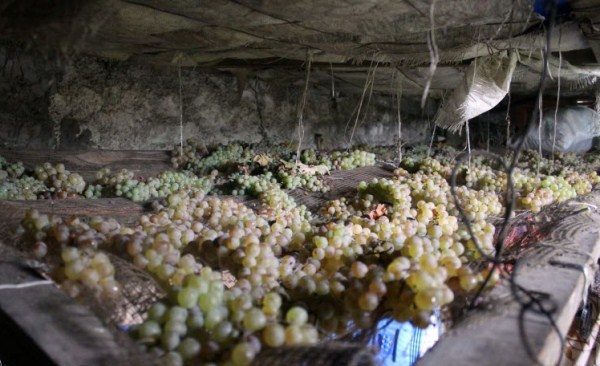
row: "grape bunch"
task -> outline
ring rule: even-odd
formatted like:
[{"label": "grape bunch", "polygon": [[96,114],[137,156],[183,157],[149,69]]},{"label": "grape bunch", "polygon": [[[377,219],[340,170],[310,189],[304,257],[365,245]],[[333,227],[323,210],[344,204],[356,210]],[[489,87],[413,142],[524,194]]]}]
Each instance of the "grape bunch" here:
[{"label": "grape bunch", "polygon": [[24,176],[20,178],[7,178],[0,181],[0,199],[15,200],[36,200],[41,193],[47,191],[47,188],[44,183],[30,176]]},{"label": "grape bunch", "polygon": [[302,188],[314,192],[325,192],[329,191],[329,187],[320,179],[317,176],[316,172],[311,173],[298,171],[295,169],[288,169],[280,168],[277,174],[278,181],[280,181],[283,189],[291,189]]},{"label": "grape bunch", "polygon": [[182,149],[181,146],[175,146],[171,152],[171,161],[173,168],[177,169],[182,168],[186,168],[193,161],[197,161],[201,157],[207,155],[208,151],[204,145],[196,141],[189,140],[183,145]]},{"label": "grape bunch", "polygon": [[371,153],[361,150],[354,150],[351,152],[344,152],[336,151],[331,154],[330,159],[332,161],[332,165],[334,169],[348,170],[354,169],[359,167],[372,166],[376,164],[375,154]]},{"label": "grape bunch", "polygon": [[34,170],[36,178],[41,181],[53,192],[60,194],[80,194],[85,190],[86,183],[81,175],[66,170],[64,164],[60,163],[53,165],[49,163],[45,163],[42,165],[36,166]]},{"label": "grape bunch", "polygon": [[112,175],[109,169],[105,169],[98,172],[96,176],[97,187],[98,185],[109,191],[113,192],[117,196],[121,196],[129,199],[135,202],[142,202],[158,198],[163,198],[174,192],[184,189],[191,190],[200,190],[207,192],[212,189],[215,173],[205,177],[198,177],[190,172],[165,171],[155,178],[150,178],[145,181],[140,179],[135,179],[133,172],[123,169]]},{"label": "grape bunch", "polygon": [[251,162],[254,155],[251,149],[245,147],[238,143],[233,143],[219,146],[216,150],[204,157],[189,161],[186,168],[198,174],[206,174],[212,170],[219,169],[232,165],[237,165]]},{"label": "grape bunch", "polygon": [[25,172],[25,168],[22,162],[8,163],[5,158],[0,156],[0,179],[12,178],[15,179],[22,177]]}]

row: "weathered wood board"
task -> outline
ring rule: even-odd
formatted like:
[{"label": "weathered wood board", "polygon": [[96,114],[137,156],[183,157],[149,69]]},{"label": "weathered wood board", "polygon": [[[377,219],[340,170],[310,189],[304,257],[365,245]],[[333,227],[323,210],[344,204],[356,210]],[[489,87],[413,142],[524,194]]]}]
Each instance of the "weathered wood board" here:
[{"label": "weathered wood board", "polygon": [[143,214],[149,211],[148,205],[141,204],[122,198],[102,198],[98,199],[72,199],[50,200],[38,200],[28,201],[20,200],[16,201],[6,200],[0,200],[0,234],[3,240],[10,240],[28,210],[35,209],[44,214],[51,214],[63,217],[77,216],[82,217],[89,217],[98,216],[111,217],[122,223],[129,224],[133,223]]},{"label": "weathered wood board", "polygon": [[[104,365],[125,365],[146,364],[129,353],[136,349],[133,343],[127,339],[118,337],[112,332],[88,309],[67,296],[52,283],[42,283],[28,287],[13,287],[15,286],[45,280],[21,265],[21,257],[0,243],[0,313],[7,319],[26,333],[31,341],[48,356],[53,363],[63,366]],[[19,360],[24,364],[28,364],[28,360]]]},{"label": "weathered wood board", "polygon": [[125,168],[131,170],[138,176],[145,177],[154,176],[163,171],[171,168],[169,152],[160,150],[38,150],[18,150],[0,149],[0,156],[4,157],[10,162],[22,161],[27,168],[32,168],[45,162],[56,163],[64,163],[66,168],[71,171],[81,174],[86,181],[93,181],[95,177],[95,173],[102,168],[109,168],[112,170],[117,170]]},{"label": "weathered wood board", "polygon": [[362,181],[369,182],[375,178],[388,178],[393,175],[391,172],[379,166],[370,166],[347,170],[339,170],[331,172],[331,174],[323,177],[324,182],[330,187],[330,191],[325,193],[315,192],[311,192],[300,189],[291,190],[290,195],[295,199],[297,203],[306,205],[308,209],[314,212],[316,210],[328,200],[344,197],[352,197],[357,191],[358,184]]},{"label": "weathered wood board", "polygon": [[[560,339],[545,316],[529,312],[525,314],[522,324],[526,336],[521,339],[519,327],[520,306],[513,298],[506,284],[493,289],[491,296],[492,309],[469,314],[465,320],[448,331],[432,349],[426,353],[418,363],[419,366],[450,365],[485,365],[504,366],[531,365],[535,363],[529,356],[523,341],[527,341],[533,353],[542,365],[555,365],[561,356]],[[553,317],[562,335],[567,333],[583,297],[583,289],[591,284],[595,267],[600,255],[600,211],[587,205],[573,205],[573,215],[567,217],[554,228],[548,238],[539,243],[528,253],[523,256],[516,283],[528,289],[550,294],[557,307]],[[586,196],[582,197],[578,200],[598,207],[600,203],[600,192],[594,192]],[[587,280],[582,270],[576,267],[586,268]]]},{"label": "weathered wood board", "polygon": [[26,212],[31,209],[35,209],[42,213],[66,217],[71,216],[83,216],[87,217],[96,216],[107,216],[124,221],[131,221],[135,218],[148,211],[145,205],[123,198],[76,199],[44,200],[37,200],[27,201],[19,200],[15,201],[7,200],[0,200],[0,219],[7,220],[22,219]]}]

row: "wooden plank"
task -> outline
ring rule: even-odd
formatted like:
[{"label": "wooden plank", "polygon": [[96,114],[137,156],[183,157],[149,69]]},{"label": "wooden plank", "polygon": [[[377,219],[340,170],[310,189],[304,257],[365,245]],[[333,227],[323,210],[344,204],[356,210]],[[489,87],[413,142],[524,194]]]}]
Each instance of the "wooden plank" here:
[{"label": "wooden plank", "polygon": [[350,170],[338,170],[331,172],[331,174],[323,177],[324,182],[331,188],[327,193],[316,192],[312,192],[301,189],[297,189],[290,191],[290,195],[295,199],[298,204],[303,204],[310,210],[314,212],[320,208],[326,201],[343,197],[351,197],[356,194],[358,184],[362,181],[369,182],[375,178],[388,178],[393,175],[391,172],[379,166],[370,166],[366,167],[362,167]]},{"label": "wooden plank", "polygon": [[15,232],[24,216],[27,211],[31,209],[35,209],[44,214],[51,214],[63,217],[77,216],[80,217],[89,217],[98,216],[111,217],[124,224],[132,224],[142,215],[150,211],[148,205],[141,204],[122,198],[101,198],[97,199],[73,199],[51,200],[34,200],[30,201],[20,200],[0,200],[0,236],[7,242],[15,238]]},{"label": "wooden plank", "polygon": [[67,169],[78,173],[82,175],[86,181],[93,181],[97,170],[107,167],[113,170],[117,170],[125,168],[133,171],[138,176],[145,177],[154,176],[165,170],[171,169],[170,156],[169,151],[157,150],[38,150],[30,150],[22,149],[16,150],[4,149],[0,149],[0,156],[4,157],[10,162],[22,161],[26,167],[31,168],[46,162],[54,163],[64,163]]},{"label": "wooden plank", "polygon": [[[598,241],[600,229],[600,211],[589,206],[573,205],[574,214],[566,218],[555,227],[548,238],[537,244],[531,252],[525,255],[517,278],[519,284],[528,289],[550,294],[557,307],[553,317],[561,333],[566,335],[582,299],[584,283],[589,286],[592,280],[593,269],[600,255],[600,242]],[[513,366],[535,364],[528,354],[519,330],[519,322],[520,306],[513,298],[505,283],[492,291],[490,295],[493,308],[472,313],[463,321],[448,331],[432,349],[418,362],[418,366],[441,365],[478,365]],[[542,365],[555,365],[562,352],[559,339],[546,317],[528,312],[524,317],[522,324],[525,331],[525,339]],[[581,201],[598,207],[600,203],[600,192],[594,192],[581,198]],[[583,266],[591,277],[587,280],[582,271],[576,269],[577,266]],[[583,212],[575,213],[585,207]]]},{"label": "wooden plank", "polygon": [[144,212],[148,212],[147,205],[136,203],[130,200],[118,197],[118,198],[81,199],[39,200],[33,200],[29,201],[25,200],[0,200],[0,220],[6,220],[21,219],[29,209],[35,209],[42,213],[66,217],[73,216],[83,216],[87,217],[98,216],[108,216],[128,221],[143,214]]},{"label": "wooden plank", "polygon": [[[8,319],[26,333],[32,342],[47,355],[52,362],[58,365],[119,365],[142,364],[131,359],[127,347],[134,347],[132,342],[109,331],[95,315],[85,307],[78,304],[59,290],[53,283],[39,282],[44,279],[20,264],[19,255],[14,255],[4,246],[0,250],[3,255],[0,264],[0,311],[3,315],[4,319]],[[16,287],[13,285],[31,284],[36,282],[39,284],[28,287]],[[30,364],[22,359],[22,364]]]}]

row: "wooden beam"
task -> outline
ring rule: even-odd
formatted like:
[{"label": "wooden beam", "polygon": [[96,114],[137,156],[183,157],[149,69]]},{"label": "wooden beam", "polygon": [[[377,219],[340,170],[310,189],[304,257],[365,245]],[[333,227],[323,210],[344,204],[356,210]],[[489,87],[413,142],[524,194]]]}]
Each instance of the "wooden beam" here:
[{"label": "wooden beam", "polygon": [[[449,330],[431,350],[418,362],[418,366],[441,365],[487,365],[504,366],[531,365],[535,363],[529,356],[524,345],[524,340],[528,342],[533,353],[542,365],[555,365],[562,353],[559,338],[545,317],[538,314],[526,313],[522,323],[525,334],[523,339],[520,334],[519,323],[520,306],[513,298],[506,283],[492,291],[490,303],[493,309],[471,313],[465,320]],[[585,204],[600,206],[600,192],[596,191],[580,199],[584,204],[574,204],[573,209],[574,214],[561,221],[552,231],[548,238],[539,243],[521,259],[522,265],[517,278],[520,285],[528,289],[550,294],[557,307],[553,317],[562,335],[566,335],[581,302],[584,285],[590,286],[593,278],[593,270],[600,256],[600,211]],[[586,270],[588,278],[578,269],[579,265]]]},{"label": "wooden beam", "polygon": [[[19,255],[12,255],[10,249],[0,243],[0,252],[2,256],[0,263],[0,313],[5,322],[11,322],[0,326],[16,326],[26,334],[32,343],[23,345],[27,350],[34,344],[56,365],[114,365],[145,364],[140,360],[131,360],[129,352],[135,349],[134,343],[125,337],[120,337],[108,330],[91,311],[65,295],[53,283],[39,282],[45,280],[21,264]],[[19,364],[30,364],[31,358],[18,359]],[[19,287],[18,285],[31,284],[39,283],[29,287]],[[26,354],[16,357],[27,357]]]}]

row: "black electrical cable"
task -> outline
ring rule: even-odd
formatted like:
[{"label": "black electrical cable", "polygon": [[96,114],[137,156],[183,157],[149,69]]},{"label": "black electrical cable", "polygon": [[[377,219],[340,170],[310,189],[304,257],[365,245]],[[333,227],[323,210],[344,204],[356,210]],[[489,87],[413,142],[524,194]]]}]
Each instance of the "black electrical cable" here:
[{"label": "black electrical cable", "polygon": [[[501,265],[510,262],[502,258],[502,251],[506,238],[508,226],[515,206],[515,190],[512,178],[513,172],[517,165],[527,133],[536,125],[540,110],[534,107],[530,120],[526,129],[519,139],[514,151],[510,165],[506,165],[504,158],[494,153],[480,151],[474,154],[482,155],[494,160],[498,161],[507,174],[507,184],[505,196],[506,208],[503,217],[502,225],[494,246],[495,252],[493,256],[485,252],[474,234],[471,223],[460,204],[456,191],[456,182],[459,169],[464,161],[469,158],[471,154],[463,153],[457,157],[456,164],[452,171],[450,186],[453,199],[459,213],[477,250],[486,262],[491,263],[492,267],[482,284],[471,301],[471,308],[476,304],[477,300],[489,282],[495,270]],[[561,364],[565,340],[552,315],[557,311],[557,305],[550,294],[527,289],[517,283],[517,275],[519,268],[519,262],[517,261],[508,279],[513,297],[520,306],[519,317],[519,331],[521,339],[528,355],[536,364],[540,363],[527,338],[525,326],[525,317],[528,311],[544,315],[559,337],[561,345],[561,352],[557,364]],[[543,52],[543,68],[540,78],[537,95],[537,106],[541,102],[548,72],[548,57],[550,50],[551,38],[556,16],[557,6],[557,0],[551,0],[546,3],[549,20],[546,32],[546,42]]]}]

